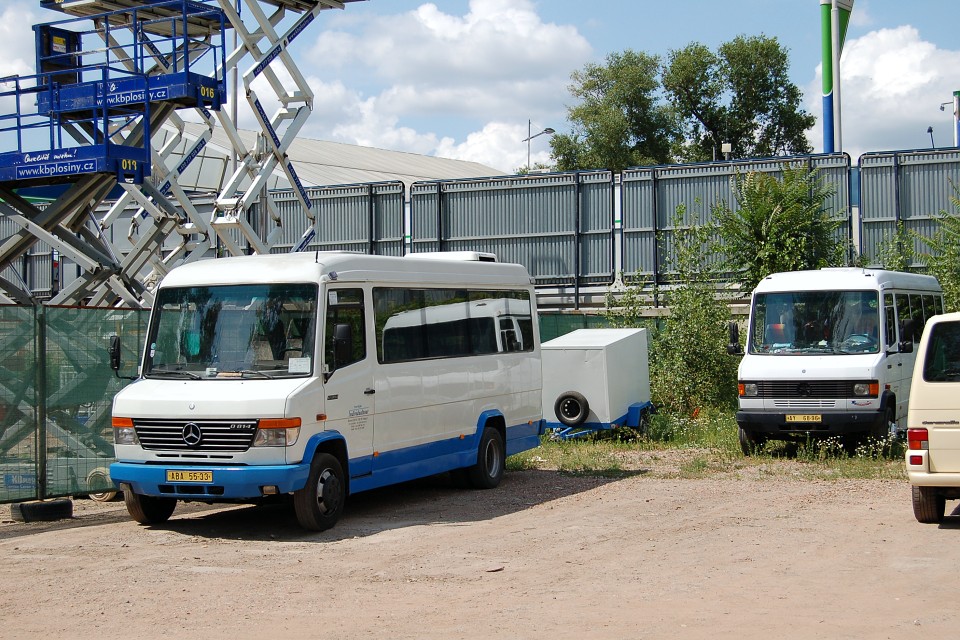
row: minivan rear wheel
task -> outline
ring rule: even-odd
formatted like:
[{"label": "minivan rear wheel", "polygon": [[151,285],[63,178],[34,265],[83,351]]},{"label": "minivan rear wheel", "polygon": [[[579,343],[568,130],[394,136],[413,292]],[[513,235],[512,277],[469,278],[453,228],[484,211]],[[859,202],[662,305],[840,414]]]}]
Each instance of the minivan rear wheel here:
[{"label": "minivan rear wheel", "polygon": [[941,522],[944,516],[945,508],[945,500],[944,496],[938,493],[936,487],[912,486],[912,498],[914,514],[918,522],[924,523],[935,524]]}]

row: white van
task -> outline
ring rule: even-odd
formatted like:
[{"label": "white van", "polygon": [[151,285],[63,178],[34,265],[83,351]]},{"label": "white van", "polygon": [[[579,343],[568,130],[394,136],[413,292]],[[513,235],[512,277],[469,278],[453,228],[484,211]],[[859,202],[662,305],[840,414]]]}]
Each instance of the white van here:
[{"label": "white van", "polygon": [[[752,294],[746,351],[738,369],[739,410],[736,415],[741,446],[746,456],[769,439],[789,440],[840,435],[849,445],[868,435],[885,440],[906,417],[910,384],[915,358],[913,347],[927,318],[943,311],[942,290],[935,277],[883,270],[855,268],[827,268],[818,270],[778,273],[763,278]],[[730,353],[743,353],[735,325],[731,325]]]},{"label": "white van", "polygon": [[479,489],[497,486],[504,470],[506,456],[537,446],[543,433],[540,354],[535,297],[529,275],[522,266],[485,261],[401,258],[323,252],[237,257],[196,262],[171,270],[157,290],[138,379],[114,397],[113,421],[117,462],[110,467],[111,478],[122,489],[130,515],[141,524],[169,519],[178,500],[212,502],[251,501],[266,496],[291,494],[300,525],[313,530],[326,530],[339,519],[346,495],[449,470]]},{"label": "white van", "polygon": [[907,422],[908,449],[905,453],[906,470],[912,489],[913,508],[917,521],[925,523],[938,523],[944,518],[946,500],[960,498],[960,313],[951,313],[931,318],[924,329],[918,350],[918,359],[913,378]]}]

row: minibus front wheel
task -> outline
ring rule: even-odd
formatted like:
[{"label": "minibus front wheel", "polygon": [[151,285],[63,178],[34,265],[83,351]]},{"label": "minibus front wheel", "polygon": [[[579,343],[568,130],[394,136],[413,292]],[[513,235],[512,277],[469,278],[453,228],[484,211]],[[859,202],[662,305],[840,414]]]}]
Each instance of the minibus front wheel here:
[{"label": "minibus front wheel", "polygon": [[297,519],[301,526],[308,530],[323,531],[334,526],[342,514],[346,497],[346,484],[341,462],[331,453],[318,452],[313,459],[308,479],[304,488],[294,492],[294,506]]},{"label": "minibus front wheel", "polygon": [[172,498],[148,496],[134,493],[131,486],[122,486],[126,508],[132,519],[141,524],[146,525],[157,524],[167,521],[171,516],[176,508],[177,500]]}]

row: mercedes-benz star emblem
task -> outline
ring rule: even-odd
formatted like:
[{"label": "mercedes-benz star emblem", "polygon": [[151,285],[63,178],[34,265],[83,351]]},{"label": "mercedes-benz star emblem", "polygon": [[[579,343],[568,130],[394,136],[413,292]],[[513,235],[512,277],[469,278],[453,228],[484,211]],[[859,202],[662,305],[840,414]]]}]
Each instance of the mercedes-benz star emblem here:
[{"label": "mercedes-benz star emblem", "polygon": [[183,427],[182,434],[183,441],[190,447],[195,447],[199,445],[202,439],[202,433],[200,428],[196,423],[190,422]]}]

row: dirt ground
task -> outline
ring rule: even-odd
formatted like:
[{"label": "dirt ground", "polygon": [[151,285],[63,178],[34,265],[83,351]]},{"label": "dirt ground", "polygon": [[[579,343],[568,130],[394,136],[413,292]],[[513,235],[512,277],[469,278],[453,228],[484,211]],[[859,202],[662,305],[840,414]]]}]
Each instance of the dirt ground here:
[{"label": "dirt ground", "polygon": [[646,467],[621,478],[580,477],[549,471],[509,471],[499,489],[479,492],[457,490],[443,476],[353,497],[341,522],[327,533],[308,534],[299,529],[288,505],[250,506],[181,505],[168,524],[143,528],[129,520],[122,502],[102,504],[76,499],[73,519],[52,523],[14,523],[3,506],[0,528],[0,635],[4,638],[513,638],[730,638],[912,638],[955,637],[959,623],[953,581],[960,566],[960,514],[938,527],[915,522],[906,481],[812,481],[756,470],[696,479],[676,479]]}]

